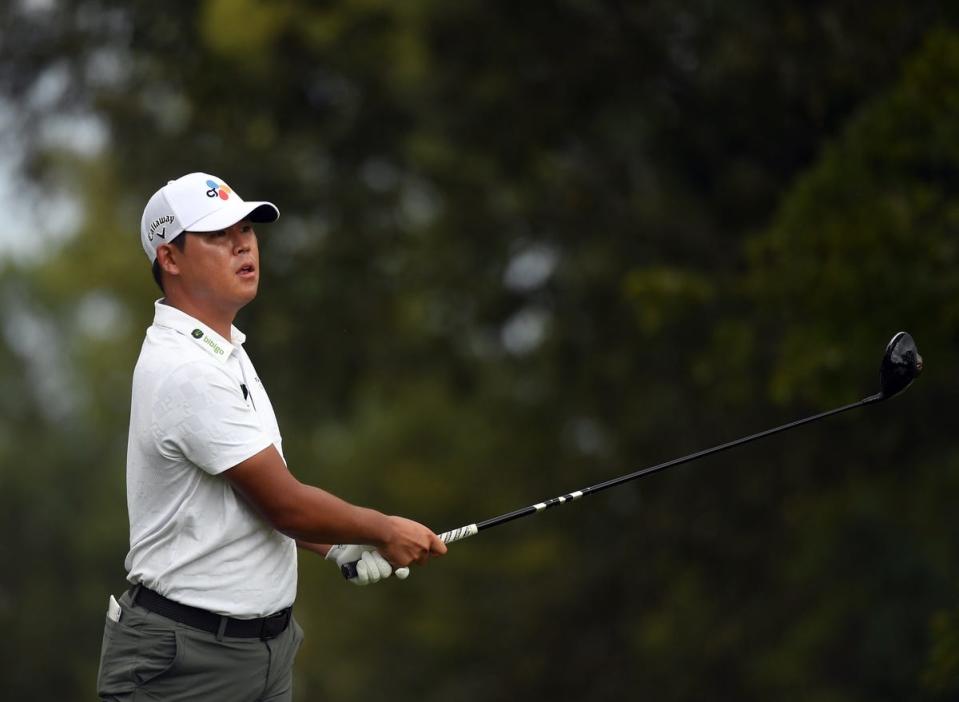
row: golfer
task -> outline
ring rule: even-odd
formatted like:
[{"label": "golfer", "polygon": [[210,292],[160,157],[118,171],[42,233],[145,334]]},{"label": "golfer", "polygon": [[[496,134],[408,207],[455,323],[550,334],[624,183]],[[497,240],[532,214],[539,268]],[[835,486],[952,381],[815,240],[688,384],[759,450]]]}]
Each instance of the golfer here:
[{"label": "golfer", "polygon": [[245,335],[232,325],[237,312],[257,295],[260,269],[255,224],[276,221],[280,211],[270,202],[246,202],[219,177],[193,172],[167,184],[151,197],[141,219],[141,241],[164,297],[158,301],[134,372],[127,458],[127,492],[131,545],[125,563],[131,588],[118,599],[109,599],[98,677],[98,694],[104,700],[278,701],[292,699],[292,664],[303,635],[292,614],[297,584],[297,544],[340,565],[358,560],[356,584],[374,583],[411,564],[424,564],[447,549],[432,531],[419,523],[350,504],[321,489],[299,482],[286,467],[278,424],[264,385],[244,349]]}]

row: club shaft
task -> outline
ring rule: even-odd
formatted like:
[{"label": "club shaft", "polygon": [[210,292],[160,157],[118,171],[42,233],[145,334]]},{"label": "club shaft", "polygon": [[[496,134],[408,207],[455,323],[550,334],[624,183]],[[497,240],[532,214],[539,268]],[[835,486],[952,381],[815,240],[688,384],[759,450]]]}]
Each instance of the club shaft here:
[{"label": "club shaft", "polygon": [[779,426],[649,467],[624,475],[569,493],[482,521],[443,533],[439,536],[446,543],[462,539],[484,530],[576,500],[588,495],[603,491],[657,472],[755,441],[759,439],[879,401],[883,399],[880,393],[853,403]]},{"label": "club shaft", "polygon": [[[788,430],[838,414],[884,400],[883,394],[879,393],[850,404],[766,430],[627,474],[575,491],[476,523],[466,525],[437,535],[446,544],[473,536],[483,530],[491,528],[528,516],[539,513],[562,504],[577,500],[587,495],[597,493],[672,467],[690,462]],[[347,564],[342,567],[344,576],[348,578],[356,575],[355,564]]]}]

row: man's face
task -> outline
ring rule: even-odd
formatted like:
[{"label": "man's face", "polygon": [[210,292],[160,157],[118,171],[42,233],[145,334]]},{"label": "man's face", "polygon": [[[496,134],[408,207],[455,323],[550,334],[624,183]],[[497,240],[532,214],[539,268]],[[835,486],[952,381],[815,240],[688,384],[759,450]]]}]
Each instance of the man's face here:
[{"label": "man's face", "polygon": [[258,243],[252,224],[246,219],[219,232],[185,233],[189,238],[183,251],[176,257],[183,288],[194,301],[205,306],[236,311],[256,297],[259,278]]}]

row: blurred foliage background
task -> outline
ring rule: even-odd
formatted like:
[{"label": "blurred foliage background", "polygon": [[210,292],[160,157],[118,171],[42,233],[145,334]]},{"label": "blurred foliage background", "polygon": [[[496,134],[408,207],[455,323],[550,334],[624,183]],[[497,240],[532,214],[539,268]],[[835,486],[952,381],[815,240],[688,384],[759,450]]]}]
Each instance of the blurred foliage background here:
[{"label": "blurred foliage background", "polygon": [[945,700],[959,697],[959,453],[954,428],[959,300],[959,8],[945,2],[730,2],[307,0],[9,0],[0,6],[0,114],[9,210],[0,240],[0,521],[0,687],[6,700],[92,700],[106,597],[123,589],[127,533],[124,468],[131,371],[157,295],[137,237],[141,207],[160,184],[194,169],[216,173],[248,199],[271,199],[284,213],[277,224],[260,228],[263,274],[260,297],[237,320],[279,415],[288,460],[296,475],[348,499],[449,529],[871,394],[885,342],[901,328],[915,335],[928,366],[917,386],[893,401],[672,471],[464,542],[406,582],[354,590],[321,560],[302,553],[298,616],[308,634],[296,666],[297,699],[492,700]]}]

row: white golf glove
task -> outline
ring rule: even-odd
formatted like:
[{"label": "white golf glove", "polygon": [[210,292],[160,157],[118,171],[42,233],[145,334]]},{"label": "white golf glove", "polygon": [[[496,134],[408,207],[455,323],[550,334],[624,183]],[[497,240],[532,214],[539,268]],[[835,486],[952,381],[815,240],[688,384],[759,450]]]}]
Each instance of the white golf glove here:
[{"label": "white golf glove", "polygon": [[[346,564],[356,562],[357,576],[349,580],[356,585],[368,585],[389,577],[393,572],[393,568],[372,545],[346,545],[333,545],[325,556],[326,560],[333,560],[339,568]],[[402,580],[409,576],[409,567],[397,568],[395,574],[397,578]]]}]

